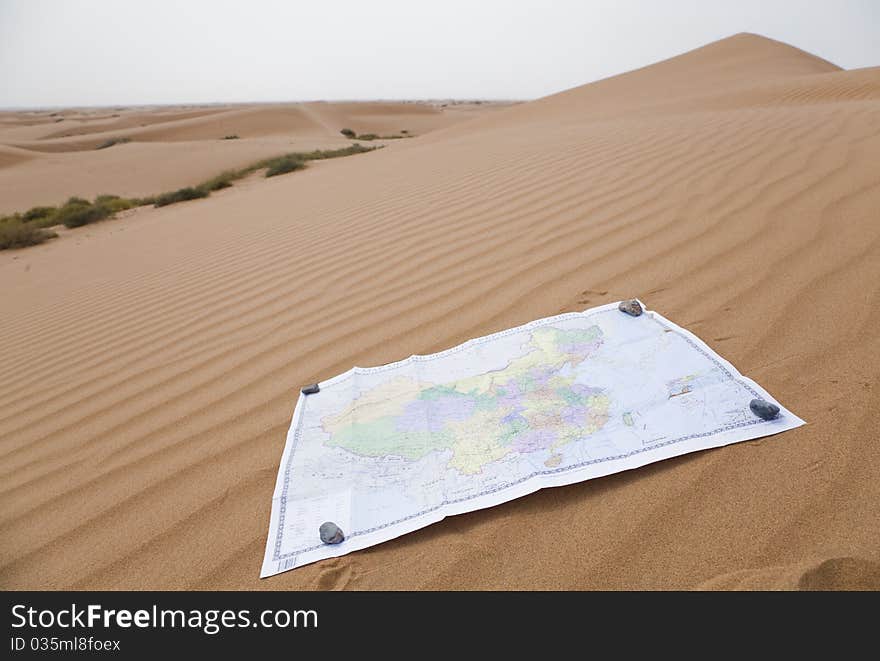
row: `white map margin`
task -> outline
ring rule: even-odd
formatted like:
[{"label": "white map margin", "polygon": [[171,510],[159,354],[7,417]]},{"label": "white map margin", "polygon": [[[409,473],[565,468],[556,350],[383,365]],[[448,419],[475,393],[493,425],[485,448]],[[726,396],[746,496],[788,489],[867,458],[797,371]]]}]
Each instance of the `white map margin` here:
[{"label": "white map margin", "polygon": [[[339,545],[328,545],[279,560],[273,558],[280,518],[281,500],[284,487],[284,470],[294,446],[294,437],[302,412],[302,404],[306,395],[300,394],[291,420],[274,490],[267,542],[260,577],[264,578],[324,559],[338,557],[382,543],[438,522],[450,516],[492,507],[530,494],[544,488],[564,486],[633,469],[662,460],[690,453],[769,436],[801,426],[807,423],[791,412],[755,381],[743,375],[731,364],[695,335],[648,308],[640,301],[646,314],[689,339],[729,371],[735,380],[745,383],[766,400],[780,407],[780,417],[757,426],[727,430],[709,436],[690,439],[644,451],[621,459],[612,459],[550,475],[537,474],[527,480],[492,493],[445,505],[441,508],[370,533],[347,538]],[[496,335],[525,328],[538,322],[545,323],[557,317],[570,317],[572,312],[531,321],[518,327],[469,340],[453,348],[484,341]],[[355,372],[370,372],[373,368],[356,367],[318,384],[322,388],[332,384]],[[580,311],[585,315],[617,309],[619,301]],[[423,356],[416,354],[406,359],[381,366],[386,368],[411,362],[413,358]]]}]

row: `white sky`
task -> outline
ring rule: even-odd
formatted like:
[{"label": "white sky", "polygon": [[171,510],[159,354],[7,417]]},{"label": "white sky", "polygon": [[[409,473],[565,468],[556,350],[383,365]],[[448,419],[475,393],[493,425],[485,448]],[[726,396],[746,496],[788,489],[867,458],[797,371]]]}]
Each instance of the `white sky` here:
[{"label": "white sky", "polygon": [[876,0],[542,0],[0,0],[0,107],[338,99],[493,98],[534,98],[642,66],[741,31],[754,32],[786,42],[848,68],[880,65],[880,1]]}]

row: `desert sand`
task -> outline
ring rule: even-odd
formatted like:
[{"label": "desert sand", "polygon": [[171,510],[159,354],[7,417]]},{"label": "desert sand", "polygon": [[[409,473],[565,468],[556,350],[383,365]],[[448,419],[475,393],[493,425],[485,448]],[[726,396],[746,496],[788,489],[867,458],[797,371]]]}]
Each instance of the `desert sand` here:
[{"label": "desert sand", "polygon": [[[41,246],[0,253],[0,279],[3,283],[0,356],[0,585],[4,588],[272,589],[627,588],[880,588],[880,235],[880,68],[846,71],[791,46],[743,33],[660,63],[529,103],[480,114],[371,153],[313,164],[305,171],[239,186],[193,201],[80,228]],[[451,518],[383,545],[259,580],[275,477],[299,387],[356,366],[371,366],[437,350],[531,320],[634,296],[693,332],[810,424],[785,434],[672,459],[606,478],[543,491],[497,507]],[[44,172],[69,152],[30,150],[45,125],[5,127],[2,169]],[[178,109],[173,131],[159,122],[125,129],[188,149],[189,131],[246,108],[207,114]],[[151,159],[146,140],[102,150],[114,158]],[[62,196],[102,191],[65,189],[47,177],[31,185]],[[58,145],[88,144],[107,130],[51,139]],[[387,127],[419,129],[413,117]],[[219,122],[200,137],[223,134]],[[302,110],[304,126],[317,119]]]},{"label": "desert sand", "polygon": [[[362,134],[418,136],[509,105],[505,103],[438,102],[380,102],[264,104],[237,106],[114,108],[0,112],[0,214],[9,214],[35,206],[60,204],[71,196],[91,198],[104,193],[137,198],[196,184],[227,169],[240,168],[260,160],[291,152],[347,147],[353,142],[339,133],[345,127]],[[127,141],[108,148],[98,149],[104,142],[121,139]],[[368,144],[381,145],[390,141],[377,140]]]}]

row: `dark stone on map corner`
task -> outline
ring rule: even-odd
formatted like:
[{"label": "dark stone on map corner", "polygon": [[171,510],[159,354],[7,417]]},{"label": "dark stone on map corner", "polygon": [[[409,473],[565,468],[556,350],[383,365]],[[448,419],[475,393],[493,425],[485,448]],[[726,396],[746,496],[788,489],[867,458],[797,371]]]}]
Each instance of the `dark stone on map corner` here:
[{"label": "dark stone on map corner", "polygon": [[311,384],[302,388],[301,392],[305,395],[309,395],[317,393],[320,391],[319,385],[316,382],[315,384]]},{"label": "dark stone on map corner", "polygon": [[326,544],[338,544],[345,540],[343,531],[333,522],[324,522],[319,529],[319,533],[321,541]]},{"label": "dark stone on map corner", "polygon": [[638,300],[634,299],[621,301],[618,306],[619,310],[631,316],[636,317],[640,316],[643,312],[642,307]]},{"label": "dark stone on map corner", "polygon": [[752,412],[758,417],[764,420],[771,420],[776,418],[780,412],[780,408],[774,404],[761,399],[752,399],[749,406]]}]

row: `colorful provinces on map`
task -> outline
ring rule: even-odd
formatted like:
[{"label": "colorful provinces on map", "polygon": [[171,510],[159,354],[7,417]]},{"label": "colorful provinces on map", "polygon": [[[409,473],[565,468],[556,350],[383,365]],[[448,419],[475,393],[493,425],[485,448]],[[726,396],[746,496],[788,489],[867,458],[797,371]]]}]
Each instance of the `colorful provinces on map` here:
[{"label": "colorful provinces on map", "polygon": [[[478,474],[483,467],[512,453],[552,452],[601,429],[608,420],[609,396],[604,390],[579,383],[574,368],[591,356],[603,342],[602,330],[597,326],[584,329],[561,329],[547,326],[529,330],[521,355],[501,369],[447,383],[437,384],[420,383],[411,377],[399,376],[360,395],[343,410],[322,420],[323,429],[330,436],[324,443],[364,457],[393,456],[415,461],[437,451],[451,451],[450,467],[464,474]],[[546,466],[559,464],[559,455],[551,454]]]}]

